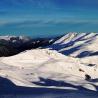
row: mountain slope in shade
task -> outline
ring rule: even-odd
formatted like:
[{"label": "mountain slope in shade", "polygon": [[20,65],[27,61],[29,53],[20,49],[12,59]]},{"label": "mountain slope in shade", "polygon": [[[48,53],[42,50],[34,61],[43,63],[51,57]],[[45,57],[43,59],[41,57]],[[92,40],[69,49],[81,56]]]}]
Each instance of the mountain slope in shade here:
[{"label": "mountain slope in shade", "polygon": [[54,41],[55,43],[56,38],[38,38],[34,39],[30,37],[24,36],[0,36],[0,57],[4,57],[2,56],[6,57],[7,56],[11,56],[19,53],[26,50],[34,49],[40,47],[44,47],[49,45],[53,43]]}]

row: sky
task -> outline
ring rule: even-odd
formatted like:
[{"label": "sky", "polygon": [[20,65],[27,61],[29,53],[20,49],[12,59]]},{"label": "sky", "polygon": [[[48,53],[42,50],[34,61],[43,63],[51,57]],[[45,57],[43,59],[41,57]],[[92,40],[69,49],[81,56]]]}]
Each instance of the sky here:
[{"label": "sky", "polygon": [[0,0],[0,35],[27,35],[36,37],[39,36],[53,36],[63,34],[67,32],[98,32],[98,0]]}]

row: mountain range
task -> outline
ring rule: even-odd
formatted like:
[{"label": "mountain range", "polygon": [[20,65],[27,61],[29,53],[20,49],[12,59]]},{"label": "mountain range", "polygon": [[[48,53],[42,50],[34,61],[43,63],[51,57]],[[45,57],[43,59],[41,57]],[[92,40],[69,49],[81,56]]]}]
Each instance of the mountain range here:
[{"label": "mountain range", "polygon": [[[80,33],[82,34],[74,33],[68,33],[63,36],[56,38],[56,40],[50,44],[46,46],[41,46],[34,49],[26,50],[15,55],[7,57],[1,57],[0,60],[0,98],[4,95],[11,94],[14,98],[27,97],[31,97],[29,98],[36,97],[34,98],[41,96],[41,98],[45,97],[46,98],[67,98],[65,97],[72,98],[97,98],[98,96],[98,92],[97,94],[98,88],[98,50],[97,46],[98,40],[98,34],[96,33]],[[2,37],[2,38],[7,40],[10,38],[6,37]],[[48,40],[49,42],[52,40]],[[9,98],[8,96],[5,97]],[[23,38],[22,40],[26,37]]]}]

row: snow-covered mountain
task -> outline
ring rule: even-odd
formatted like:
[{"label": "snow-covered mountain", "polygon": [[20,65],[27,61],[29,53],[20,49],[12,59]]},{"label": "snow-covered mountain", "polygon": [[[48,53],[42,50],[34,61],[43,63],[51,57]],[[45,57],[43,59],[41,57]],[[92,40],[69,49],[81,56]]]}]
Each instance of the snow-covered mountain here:
[{"label": "snow-covered mountain", "polygon": [[67,34],[66,34],[62,37],[56,41],[55,42],[55,43],[47,47],[51,48],[49,49],[57,50],[59,52],[64,54],[65,55],[71,56],[74,57],[78,57],[80,58],[92,55],[98,55],[98,46],[97,48],[98,44],[97,45],[98,41],[98,33],[69,33]]},{"label": "snow-covered mountain", "polygon": [[[41,98],[45,97],[46,98],[91,98],[97,98],[98,96],[98,92],[97,94],[98,88],[98,55],[96,54],[98,50],[97,45],[98,35],[95,33],[88,33],[90,34],[83,33],[79,34],[75,33],[69,33],[57,40],[51,45],[50,45],[44,49],[36,49],[28,50],[16,55],[8,57],[1,57],[0,60],[0,87],[3,89],[0,89],[0,94],[9,93],[24,94],[22,93],[34,95],[34,97],[36,96],[38,97],[40,93],[41,97]],[[77,55],[81,55],[82,52],[84,52],[86,51],[90,54],[86,55],[79,56]],[[76,48],[74,47],[78,47],[78,49]],[[70,53],[70,54],[67,53],[71,52]]]}]

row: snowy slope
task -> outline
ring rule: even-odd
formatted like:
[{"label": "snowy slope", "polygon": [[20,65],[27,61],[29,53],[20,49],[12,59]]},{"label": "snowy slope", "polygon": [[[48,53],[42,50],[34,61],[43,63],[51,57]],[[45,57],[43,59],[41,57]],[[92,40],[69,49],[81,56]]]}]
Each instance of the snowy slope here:
[{"label": "snowy slope", "polygon": [[70,55],[70,56],[82,58],[83,57],[91,55],[94,55],[98,54],[97,51],[98,53],[98,46],[97,48],[98,44],[97,46],[98,40],[98,34],[96,33],[79,33],[81,34],[77,33],[70,33],[66,34],[55,42],[55,43],[47,47],[54,50],[58,50],[57,51],[66,55]]},{"label": "snowy slope", "polygon": [[[38,81],[40,76],[41,77],[51,79],[62,80],[66,82],[71,82],[75,85],[82,85],[84,86],[90,82],[86,81],[85,80],[85,74],[89,74],[92,78],[93,79],[97,78],[98,76],[98,70],[93,70],[97,67],[95,66],[91,67],[83,64],[85,62],[81,60],[76,58],[68,57],[56,52],[57,51],[52,51],[45,49],[38,49],[36,50],[30,50],[20,54],[10,57],[6,57],[1,59],[1,63],[0,70],[1,68],[0,74],[7,77],[8,78],[13,79],[11,80],[15,82],[16,85],[19,81],[19,84],[17,85],[21,85],[20,81],[26,85],[32,86],[35,84],[30,82],[37,81]],[[94,88],[88,88],[90,89],[97,90]],[[80,71],[78,70],[81,69],[85,72]],[[77,82],[77,84],[74,83]],[[92,81],[91,84],[93,84]],[[63,78],[66,77],[68,78]],[[3,63],[3,67],[2,65]]]},{"label": "snowy slope", "polygon": [[[97,47],[96,47],[98,39],[97,34],[93,33],[89,34],[84,33],[80,34],[74,33],[69,33],[71,34],[67,34],[58,40],[53,44],[48,47],[53,49],[55,50],[45,49],[36,49],[28,50],[16,55],[9,57],[4,57],[0,58],[0,76],[2,77],[0,80],[0,84],[2,79],[3,80],[5,81],[5,79],[10,80],[15,85],[15,91],[17,87],[20,87],[19,89],[22,87],[28,87],[34,89],[35,87],[40,89],[41,88],[48,89],[48,92],[47,90],[40,90],[46,92],[47,91],[47,95],[49,93],[49,89],[52,89],[52,91],[50,94],[51,97],[48,96],[48,95],[44,98],[67,98],[65,97],[72,98],[97,98],[98,96],[97,92],[98,90],[98,58],[97,54],[94,54],[95,52],[97,53]],[[69,50],[72,48],[77,47],[80,46],[79,49],[69,55],[65,55],[58,52],[60,52],[65,51],[69,49]],[[93,55],[90,54],[82,57],[78,57],[79,53],[84,51],[92,51]],[[55,93],[53,92],[55,89],[58,90],[62,90],[63,94],[61,93]],[[57,95],[60,97],[53,97],[53,93],[55,96]],[[20,90],[19,90],[19,92],[23,90],[24,89]],[[66,45],[67,43],[67,47]],[[65,93],[66,91],[66,95]]]}]

